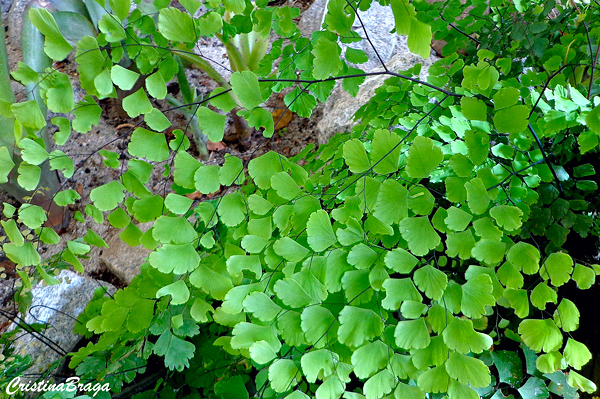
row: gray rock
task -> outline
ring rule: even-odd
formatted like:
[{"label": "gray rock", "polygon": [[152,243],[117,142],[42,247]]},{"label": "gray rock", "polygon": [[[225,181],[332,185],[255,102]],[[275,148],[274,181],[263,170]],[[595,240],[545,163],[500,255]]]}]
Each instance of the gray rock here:
[{"label": "gray rock", "polygon": [[315,31],[321,30],[322,25],[328,1],[326,0],[315,0],[307,10],[303,13],[300,21],[298,25],[303,37],[310,37],[311,33]]},{"label": "gray rock", "polygon": [[[104,249],[100,258],[101,265],[106,266],[109,271],[128,285],[131,283],[132,279],[140,273],[140,266],[144,263],[145,258],[152,252],[142,246],[132,247],[122,241],[117,234],[107,242],[108,248]],[[137,226],[145,233],[154,223],[144,223]]]},{"label": "gray rock", "polygon": [[8,27],[8,32],[7,43],[16,48],[20,49],[21,35],[22,17],[25,9],[30,0],[13,0],[10,9],[6,15],[3,7],[2,18],[3,23]]},{"label": "gray rock", "polygon": [[8,12],[13,2],[13,0],[0,0],[0,5],[1,11],[3,15]]},{"label": "gray rock", "polygon": [[[373,96],[375,89],[382,85],[385,80],[391,76],[387,75],[378,75],[366,78],[359,91],[356,97],[353,97],[343,90],[340,84],[335,87],[331,95],[325,105],[322,118],[317,124],[319,144],[325,143],[334,135],[341,132],[349,132],[358,122],[352,119],[355,112]],[[397,53],[386,63],[388,70],[395,72],[408,70],[418,63],[422,63],[422,68],[419,77],[420,80],[425,80],[427,76],[428,67],[438,59],[435,55],[425,59],[411,53],[406,44],[406,37],[400,37],[399,45],[397,49]],[[377,67],[368,72],[377,72],[385,70],[381,67]]]},{"label": "gray rock", "polygon": [[[44,338],[66,353],[71,352],[82,337],[72,332],[77,316],[81,313],[92,298],[96,288],[103,285],[109,293],[113,293],[117,290],[109,284],[99,282],[88,277],[83,277],[69,270],[63,270],[58,276],[59,284],[50,286],[39,284],[30,291],[33,297],[31,307],[24,319],[26,324],[41,323],[46,325],[47,329],[42,332]],[[16,339],[14,343],[15,353],[24,356],[29,353],[34,363],[27,373],[40,373],[46,371],[52,363],[63,357],[30,333],[25,333]],[[15,329],[17,325],[13,323],[9,330]]]}]

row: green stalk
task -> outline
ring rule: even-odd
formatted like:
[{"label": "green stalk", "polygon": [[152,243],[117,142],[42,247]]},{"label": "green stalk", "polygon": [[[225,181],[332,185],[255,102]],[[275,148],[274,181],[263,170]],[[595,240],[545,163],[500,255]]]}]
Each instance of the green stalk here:
[{"label": "green stalk", "polygon": [[177,78],[180,90],[182,95],[182,99],[184,104],[190,104],[194,101],[194,97],[192,94],[191,88],[185,72],[184,66],[180,58],[177,55],[175,58],[177,62],[179,68],[177,74]]},{"label": "green stalk", "polygon": [[[10,74],[9,63],[6,45],[4,38],[0,41],[0,99],[6,101],[10,102],[14,102],[15,98],[10,83]],[[2,26],[3,32],[4,30],[4,26]]]},{"label": "green stalk", "polygon": [[[52,60],[44,53],[44,37],[39,31],[31,22],[28,15],[28,11],[32,8],[47,8],[45,5],[50,3],[41,4],[39,1],[35,0],[29,3],[25,9],[22,21],[21,41],[23,62],[39,73],[43,73],[47,68],[52,66]],[[41,97],[39,85],[35,83],[26,84],[27,99],[36,101],[41,111],[42,115],[47,115],[47,107]],[[47,150],[51,149],[51,139],[45,126],[37,135],[43,138]]]},{"label": "green stalk", "polygon": [[197,68],[204,71],[207,75],[221,86],[227,89],[231,87],[225,78],[219,73],[205,60],[200,56],[192,53],[186,50],[185,51],[183,47],[179,47],[172,51],[181,58],[181,59],[191,63]]}]

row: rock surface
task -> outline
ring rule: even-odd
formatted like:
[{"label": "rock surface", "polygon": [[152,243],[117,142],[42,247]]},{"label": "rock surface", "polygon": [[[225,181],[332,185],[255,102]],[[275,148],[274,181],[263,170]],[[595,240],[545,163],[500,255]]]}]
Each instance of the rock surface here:
[{"label": "rock surface", "polygon": [[[24,319],[26,324],[40,323],[45,324],[49,327],[42,333],[45,338],[66,353],[70,352],[82,337],[72,332],[77,317],[84,309],[93,296],[94,290],[100,286],[104,286],[109,294],[115,293],[115,288],[105,283],[101,283],[88,277],[83,277],[69,270],[64,270],[56,277],[61,283],[51,286],[39,284],[30,291],[33,297],[31,307]],[[15,354],[24,355],[29,354],[34,362],[28,373],[40,373],[48,369],[50,365],[61,358],[62,356],[31,334],[25,332],[14,341]],[[14,323],[8,330],[16,328]]]},{"label": "rock surface", "polygon": [[[121,280],[127,285],[131,284],[132,279],[140,273],[140,267],[151,251],[141,246],[131,247],[120,239],[117,234],[107,242],[108,248],[104,249],[100,258],[100,263],[105,266],[113,274]],[[137,226],[145,233],[154,223],[144,223]]]}]

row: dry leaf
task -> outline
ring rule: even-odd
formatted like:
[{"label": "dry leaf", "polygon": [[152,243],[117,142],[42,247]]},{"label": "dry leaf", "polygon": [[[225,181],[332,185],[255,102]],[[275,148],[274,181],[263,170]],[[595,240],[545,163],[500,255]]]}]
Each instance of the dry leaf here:
[{"label": "dry leaf", "polygon": [[[275,132],[283,128],[290,123],[293,118],[293,113],[287,109],[277,109],[271,112],[275,126]],[[285,110],[285,115],[284,113]]]},{"label": "dry leaf", "polygon": [[218,142],[215,143],[215,142],[208,141],[207,147],[209,151],[218,151],[222,150],[226,148],[226,146],[222,141]]}]

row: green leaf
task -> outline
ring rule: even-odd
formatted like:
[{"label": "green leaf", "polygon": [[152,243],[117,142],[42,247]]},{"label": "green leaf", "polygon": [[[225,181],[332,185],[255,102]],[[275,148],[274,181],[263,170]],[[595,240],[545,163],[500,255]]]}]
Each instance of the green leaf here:
[{"label": "green leaf", "polygon": [[367,55],[363,50],[351,48],[352,47],[347,47],[345,53],[346,60],[350,62],[355,64],[359,64],[367,62],[369,59]]},{"label": "green leaf", "polygon": [[128,148],[130,155],[142,158],[143,157],[150,161],[161,162],[166,160],[169,156],[169,151],[166,140],[164,135],[159,133],[155,133],[142,128],[137,128],[133,133]]},{"label": "green leaf", "polygon": [[49,155],[50,160],[49,162],[50,166],[50,170],[61,170],[65,178],[69,178],[73,175],[74,171],[74,165],[73,160],[60,150],[54,150]]},{"label": "green leaf", "polygon": [[17,181],[20,186],[27,191],[31,191],[36,189],[40,180],[41,172],[41,168],[37,166],[28,164],[22,161],[18,168],[18,174]]},{"label": "green leaf", "polygon": [[390,358],[390,348],[385,344],[379,340],[367,344],[355,350],[351,358],[352,365],[354,366],[353,372],[357,377],[362,379],[370,377],[388,365]]},{"label": "green leaf", "polygon": [[507,231],[514,231],[518,229],[522,224],[522,220],[523,212],[518,208],[514,206],[502,205],[491,207],[490,214],[492,217],[500,227]]},{"label": "green leaf", "polygon": [[490,200],[488,193],[483,182],[480,178],[475,178],[464,184],[467,191],[467,203],[470,209],[473,214],[478,215],[483,214],[487,210]]},{"label": "green leaf", "polygon": [[209,194],[217,192],[220,188],[219,175],[219,167],[216,165],[206,165],[204,166],[200,166],[196,171],[194,177],[195,187],[200,193],[205,194]]},{"label": "green leaf", "polygon": [[226,116],[217,113],[213,111],[206,107],[200,107],[197,111],[197,115],[199,126],[208,137],[210,141],[215,142],[220,142],[223,138],[226,120]]},{"label": "green leaf", "polygon": [[309,250],[300,244],[289,237],[283,237],[275,242],[273,246],[274,251],[277,255],[281,256],[287,260],[293,262],[298,262],[302,260],[309,254]]},{"label": "green leaf", "polygon": [[92,97],[86,94],[83,101],[78,102],[73,112],[75,118],[72,123],[73,130],[74,130],[80,133],[87,133],[92,127],[92,125],[98,125],[102,110],[96,103]]},{"label": "green leaf", "polygon": [[8,183],[8,175],[11,171],[15,165],[9,152],[7,146],[2,146],[0,149],[0,183]]},{"label": "green leaf", "polygon": [[409,176],[413,178],[427,178],[437,167],[443,159],[443,154],[440,148],[435,145],[431,139],[421,136],[417,136],[414,140],[412,145],[408,153],[406,171]]},{"label": "green leaf", "polygon": [[300,189],[292,177],[286,172],[280,172],[275,174],[271,178],[271,187],[276,190],[277,194],[281,197],[288,200],[292,200],[298,196],[302,193]]},{"label": "green leaf", "polygon": [[303,355],[301,359],[301,364],[304,375],[309,383],[315,383],[318,378],[322,380],[332,375],[339,360],[339,356],[335,353],[325,349],[321,349],[319,350],[313,350]]},{"label": "green leaf", "polygon": [[55,20],[51,13],[44,8],[39,8],[33,7],[29,9],[28,15],[30,20],[33,24],[45,37],[44,52],[52,59],[60,61],[67,57],[73,48],[66,40],[61,33]]},{"label": "green leaf", "polygon": [[595,133],[600,136],[600,106],[596,106],[586,115],[585,120],[586,125]]},{"label": "green leaf", "polygon": [[8,219],[10,220],[0,222],[4,230],[4,232],[10,241],[10,242],[14,243],[19,246],[22,246],[24,243],[24,238],[17,226],[14,219]]},{"label": "green leaf", "polygon": [[124,29],[121,21],[114,15],[104,14],[98,22],[98,27],[101,32],[105,34],[104,37],[106,41],[111,42],[118,42],[126,39],[127,35]]},{"label": "green leaf", "polygon": [[149,127],[157,132],[161,132],[169,128],[172,124],[160,110],[153,108],[151,112],[144,114],[144,120]]},{"label": "green leaf", "polygon": [[164,99],[167,93],[167,89],[166,84],[163,77],[161,73],[157,71],[146,78],[145,84],[149,95],[157,99]]},{"label": "green leaf", "polygon": [[237,191],[222,197],[220,206],[217,208],[217,212],[223,223],[229,227],[236,226],[243,221],[246,216],[246,205],[240,192]]},{"label": "green leaf", "polygon": [[485,306],[494,306],[496,303],[494,296],[492,294],[493,287],[492,282],[489,276],[485,274],[480,274],[472,278],[462,285],[462,293],[461,310],[464,315],[470,318],[475,319],[480,318],[485,312]]},{"label": "green leaf", "polygon": [[410,27],[407,43],[409,50],[413,53],[418,55],[422,58],[429,58],[431,51],[432,32],[431,27],[427,24],[418,20],[416,17],[411,18]]},{"label": "green leaf", "polygon": [[260,320],[265,322],[274,320],[282,310],[282,308],[273,302],[267,295],[262,292],[252,292],[246,296],[246,297],[243,301],[243,306],[245,310]]},{"label": "green leaf", "polygon": [[572,277],[572,278],[577,284],[578,288],[583,290],[588,289],[595,283],[596,277],[594,270],[588,267],[584,266],[580,264],[576,264]]},{"label": "green leaf", "polygon": [[462,384],[469,385],[475,388],[480,388],[487,387],[491,382],[491,377],[489,369],[481,360],[455,352],[451,354],[445,365],[448,375]]},{"label": "green leaf", "polygon": [[176,245],[166,244],[150,254],[148,261],[150,265],[156,268],[163,273],[169,273],[182,274],[193,271],[197,268],[200,262],[200,257],[191,244]]},{"label": "green leaf", "polygon": [[407,300],[420,302],[422,301],[422,297],[418,291],[410,278],[406,278],[402,279],[386,279],[381,286],[386,290],[386,296],[382,302],[382,306],[386,309],[391,310],[395,310],[399,309],[402,303]]},{"label": "green leaf", "polygon": [[[372,143],[372,149],[370,155],[371,160],[374,166],[373,169],[376,173],[383,174],[388,174],[396,172],[398,169],[398,163],[400,152],[400,137],[395,133],[382,128],[375,131]],[[392,151],[395,146],[396,148]]]},{"label": "green leaf", "polygon": [[571,301],[565,298],[563,298],[554,313],[554,320],[557,326],[565,332],[569,332],[574,331],[579,327],[579,323],[580,313],[576,305]]},{"label": "green leaf", "polygon": [[487,108],[486,104],[482,101],[472,97],[461,97],[460,103],[462,108],[462,112],[465,117],[470,120],[487,121]]},{"label": "green leaf", "polygon": [[337,239],[333,231],[328,213],[323,210],[319,210],[311,214],[308,220],[307,225],[308,243],[314,251],[320,252],[325,250],[337,242]]},{"label": "green leaf", "polygon": [[387,253],[385,257],[385,263],[387,267],[399,273],[405,274],[409,274],[418,263],[418,259],[411,254],[407,251],[401,248],[397,248]]},{"label": "green leaf", "polygon": [[465,134],[465,142],[467,146],[468,150],[468,155],[473,164],[478,165],[482,164],[487,158],[489,150],[489,143],[490,139],[488,135],[480,131],[468,130]]},{"label": "green leaf", "polygon": [[311,306],[306,308],[302,311],[301,318],[301,328],[304,333],[306,342],[318,348],[326,346],[328,344],[329,340],[335,338],[331,330],[336,320],[329,310],[321,306]]},{"label": "green leaf", "polygon": [[544,283],[539,283],[533,290],[530,295],[530,298],[532,305],[542,310],[546,309],[546,303],[557,303],[557,292]]},{"label": "green leaf", "polygon": [[454,231],[461,231],[465,230],[468,225],[471,221],[473,217],[470,213],[464,211],[464,210],[455,207],[451,207],[447,210],[448,216],[444,220],[447,226]]},{"label": "green leaf", "polygon": [[510,302],[510,306],[515,309],[515,313],[518,317],[523,318],[527,317],[529,314],[529,301],[526,290],[518,289],[506,289],[504,293],[504,297]]},{"label": "green leaf", "polygon": [[127,227],[130,223],[131,219],[127,213],[121,208],[117,208],[117,209],[110,213],[107,218],[110,224],[115,228],[123,228]]},{"label": "green leaf", "polygon": [[586,346],[582,343],[579,342],[569,337],[564,350],[564,358],[569,365],[574,368],[578,370],[580,369],[591,360],[592,356],[590,352]]},{"label": "green leaf", "polygon": [[[140,89],[124,98],[122,102],[122,107],[127,113],[129,117],[134,118],[138,116],[143,114],[150,113],[153,109],[152,105],[148,99],[142,87]],[[135,131],[146,129],[139,128]]]},{"label": "green leaf", "polygon": [[395,23],[397,33],[401,35],[409,35],[411,23],[413,18],[416,14],[414,6],[407,0],[391,0],[391,7],[393,12]]},{"label": "green leaf", "polygon": [[541,276],[546,279],[551,278],[551,282],[556,288],[566,283],[570,280],[573,269],[573,260],[568,254],[562,253],[552,253],[546,260],[540,271]]},{"label": "green leaf", "polygon": [[454,257],[458,255],[461,259],[467,259],[471,258],[471,253],[475,245],[475,240],[472,234],[470,229],[463,232],[457,233],[452,233],[447,235],[447,239],[446,243],[447,247],[447,255]]},{"label": "green leaf", "polygon": [[505,253],[506,244],[505,243],[487,239],[482,239],[476,243],[474,248],[472,250],[472,256],[479,261],[492,266],[497,264],[503,260]]},{"label": "green leaf", "polygon": [[293,308],[300,308],[316,303],[315,299],[309,295],[309,293],[295,280],[290,278],[286,278],[277,281],[274,287],[277,296],[284,304]]},{"label": "green leaf", "polygon": [[164,8],[159,11],[158,28],[161,34],[166,38],[173,41],[180,41],[188,43],[195,43],[198,38],[195,29],[194,23],[190,15],[182,12],[176,8],[172,7]]},{"label": "green leaf", "polygon": [[527,319],[520,323],[518,331],[525,345],[537,352],[543,351],[548,352],[559,349],[562,345],[563,337],[560,331],[552,319],[537,320]]},{"label": "green leaf", "polygon": [[178,281],[163,287],[158,290],[156,294],[157,299],[167,295],[171,295],[171,305],[178,305],[183,304],[187,302],[190,296],[189,290],[187,286],[183,280],[178,280]]},{"label": "green leaf", "polygon": [[11,104],[11,110],[16,120],[20,122],[23,126],[37,130],[43,128],[46,124],[45,118],[40,109],[38,104],[35,100],[25,101],[26,102],[15,103]]},{"label": "green leaf", "polygon": [[417,256],[422,256],[427,254],[431,250],[435,248],[440,244],[441,240],[440,236],[436,233],[427,217],[414,217],[402,219],[399,225],[401,235],[408,243],[408,247],[413,254]]},{"label": "green leaf", "polygon": [[97,233],[90,229],[88,229],[86,234],[83,238],[85,242],[91,245],[99,247],[108,247],[107,243],[100,237]]},{"label": "green leaf", "polygon": [[95,206],[101,211],[108,211],[113,209],[121,203],[125,197],[124,192],[125,188],[119,181],[111,181],[111,182],[95,188],[90,191],[90,198],[94,203]]},{"label": "green leaf", "polygon": [[356,173],[362,173],[367,171],[370,167],[369,160],[367,156],[366,151],[362,142],[356,139],[352,139],[344,143],[343,150],[343,155],[345,162],[348,166],[351,172]]},{"label": "green leaf", "polygon": [[539,356],[536,361],[536,365],[537,369],[543,373],[552,373],[562,369],[561,363],[563,363],[563,357],[559,351],[553,351],[546,354]]},{"label": "green leaf", "polygon": [[381,398],[390,393],[396,384],[396,380],[394,375],[388,370],[384,369],[372,377],[364,383],[363,390],[365,396],[369,399]]},{"label": "green leaf", "polygon": [[524,105],[514,105],[514,106],[497,111],[494,116],[494,124],[498,133],[512,133],[514,134],[523,132],[527,128],[529,121],[529,114],[530,110],[528,106]]},{"label": "green leaf", "polygon": [[492,338],[485,334],[477,332],[473,329],[473,323],[471,319],[453,318],[448,325],[443,331],[442,334],[444,342],[450,349],[455,350],[459,353],[466,354],[470,352],[476,353],[480,353],[488,349],[492,346],[493,342]]},{"label": "green leaf", "polygon": [[491,353],[496,368],[498,372],[498,380],[503,383],[507,383],[512,385],[517,383],[523,379],[523,365],[518,353],[514,351],[500,351],[496,350]]},{"label": "green leaf", "polygon": [[429,298],[435,300],[439,300],[442,296],[447,285],[448,281],[446,274],[430,265],[426,265],[416,270],[413,275],[413,279],[417,287]]},{"label": "green leaf", "polygon": [[[219,170],[219,181],[221,185],[228,186],[234,184],[242,184],[245,179],[245,176],[243,170],[243,164],[240,158],[227,154],[225,157],[225,162]],[[252,209],[251,203],[250,208]]]},{"label": "green leaf", "polygon": [[287,391],[292,388],[298,383],[297,376],[299,369],[295,362],[289,359],[277,359],[269,368],[269,372],[268,376],[271,383],[271,388],[275,391],[281,393]]},{"label": "green leaf", "polygon": [[567,374],[567,381],[570,386],[582,391],[586,392],[590,394],[596,392],[597,388],[595,384],[591,381],[572,370]]},{"label": "green leaf", "polygon": [[268,111],[262,108],[258,107],[248,111],[240,111],[238,114],[242,116],[247,120],[248,124],[258,130],[264,127],[263,136],[269,138],[273,136],[274,130],[274,124],[273,115]]},{"label": "green leaf", "polygon": [[[226,89],[222,87],[217,87],[211,92],[209,97],[211,98],[210,104],[215,107],[226,113],[230,111],[236,107],[236,103]],[[223,21],[222,20],[219,15],[219,20]]]},{"label": "green leaf", "polygon": [[247,71],[233,73],[230,79],[233,91],[239,99],[242,104],[246,109],[251,110],[259,105],[263,102],[257,76],[253,72]]},{"label": "green leaf", "polygon": [[[206,36],[211,35],[221,30],[223,26],[223,18],[216,12],[212,11],[205,14],[198,20],[198,24],[201,36]],[[194,11],[189,13],[193,16]]]},{"label": "green leaf", "polygon": [[518,388],[518,391],[522,398],[529,398],[544,399],[549,397],[548,390],[544,381],[536,377],[530,377],[527,381],[522,387]]},{"label": "green leaf", "polygon": [[188,220],[182,217],[177,217],[161,216],[154,222],[154,226],[152,234],[154,239],[162,243],[184,244],[192,242],[198,238],[198,234]]},{"label": "green leaf", "polygon": [[[220,273],[204,265],[200,265],[190,276],[190,282],[196,287],[202,289],[205,293],[209,294],[214,298],[218,300],[223,300],[228,292],[233,288],[233,285],[230,277]],[[193,270],[193,263],[186,265],[192,269],[187,270]]]},{"label": "green leaf", "polygon": [[194,345],[173,335],[170,330],[166,330],[160,335],[153,348],[154,353],[165,358],[165,365],[171,370],[175,370],[182,371],[189,366],[189,361],[194,355],[196,349]]},{"label": "green leaf", "polygon": [[112,67],[110,71],[110,76],[112,81],[116,85],[122,90],[128,90],[132,89],[134,85],[137,81],[140,75],[136,72],[129,69],[124,68],[117,64]]},{"label": "green leaf", "polygon": [[514,105],[518,102],[520,95],[519,89],[512,87],[506,87],[499,90],[493,97],[494,106],[495,110],[503,109]]},{"label": "green leaf", "polygon": [[431,338],[424,318],[418,318],[418,319],[406,321],[400,321],[396,327],[394,334],[396,345],[407,350],[425,348],[429,345]]},{"label": "green leaf", "polygon": [[340,326],[338,330],[338,338],[341,343],[353,347],[361,346],[366,341],[380,335],[383,331],[383,323],[380,316],[371,310],[350,306],[345,306],[342,310],[339,315]]},{"label": "green leaf", "polygon": [[341,59],[340,60],[341,49],[337,43],[330,41],[326,36],[320,36],[313,47],[312,54],[315,56],[314,63],[313,77],[318,80],[326,79],[333,75],[337,74],[341,70],[343,65]]},{"label": "green leaf", "polygon": [[519,242],[510,248],[507,254],[508,261],[518,270],[530,275],[535,273],[539,270],[540,252],[533,245],[523,242]]},{"label": "green leaf", "polygon": [[419,376],[417,380],[417,384],[420,389],[426,392],[437,393],[447,392],[451,380],[446,370],[446,366],[437,366],[426,371]]},{"label": "green leaf", "polygon": [[31,242],[26,242],[22,245],[18,245],[14,243],[7,243],[3,245],[3,250],[8,258],[12,261],[18,265],[23,266],[27,266],[38,265],[41,260],[40,256],[36,250]]},{"label": "green leaf", "polygon": [[189,209],[193,202],[193,200],[184,196],[173,193],[169,193],[166,197],[164,202],[167,209],[175,214],[180,215],[184,215]]}]

